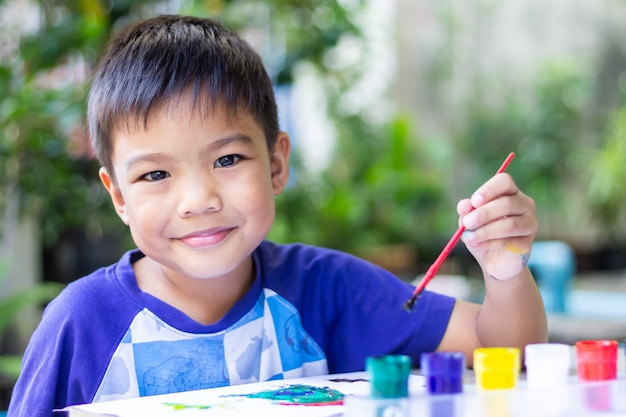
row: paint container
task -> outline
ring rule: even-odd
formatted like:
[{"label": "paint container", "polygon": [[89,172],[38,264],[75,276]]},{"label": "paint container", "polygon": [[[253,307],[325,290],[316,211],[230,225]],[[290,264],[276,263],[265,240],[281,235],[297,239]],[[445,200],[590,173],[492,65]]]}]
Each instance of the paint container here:
[{"label": "paint container", "polygon": [[428,394],[438,396],[429,402],[429,413],[430,417],[453,417],[459,415],[462,408],[462,399],[458,396],[446,394],[458,394],[463,392],[463,377],[466,367],[465,355],[460,352],[434,352],[430,353],[423,353],[420,357],[420,365],[422,373],[426,379],[426,385]]},{"label": "paint container", "polygon": [[473,354],[476,385],[477,389],[480,394],[480,403],[481,409],[478,415],[490,417],[508,417],[514,415],[512,410],[517,409],[515,391],[520,368],[520,352],[518,348],[493,347],[475,349]]},{"label": "paint container", "polygon": [[409,417],[408,380],[412,364],[411,357],[403,355],[382,355],[384,356],[368,357],[366,361],[366,367],[371,383],[370,397],[356,396],[345,396],[344,401],[344,417]]},{"label": "paint container", "polygon": [[576,342],[575,347],[576,351],[577,371],[579,379],[583,381],[603,381],[617,379],[617,362],[618,342],[615,340],[584,340]]},{"label": "paint container", "polygon": [[525,346],[525,355],[526,377],[528,389],[530,416],[553,417],[564,415],[570,402],[568,389],[571,360],[571,347],[565,344],[549,343],[538,343]]},{"label": "paint container", "polygon": [[484,390],[511,389],[516,387],[518,377],[520,368],[520,351],[518,348],[490,347],[492,348],[479,348],[474,350],[474,366],[477,389]]},{"label": "paint container", "polygon": [[370,376],[371,382],[371,394],[372,398],[400,398],[408,396],[408,379],[411,369],[411,357],[403,355],[382,355],[384,356],[368,357],[366,361],[366,369]]},{"label": "paint container", "polygon": [[431,353],[423,353],[420,358],[420,362],[422,373],[426,378],[427,390],[429,394],[439,395],[442,394],[454,394],[463,392],[463,375],[466,368],[465,363],[465,355],[460,352],[433,352]]},{"label": "paint container", "polygon": [[537,344],[530,344],[525,347],[525,361],[527,382],[529,389],[542,388],[550,388],[566,386],[568,383],[571,359],[570,358],[570,346],[565,344],[549,343],[539,343]]}]

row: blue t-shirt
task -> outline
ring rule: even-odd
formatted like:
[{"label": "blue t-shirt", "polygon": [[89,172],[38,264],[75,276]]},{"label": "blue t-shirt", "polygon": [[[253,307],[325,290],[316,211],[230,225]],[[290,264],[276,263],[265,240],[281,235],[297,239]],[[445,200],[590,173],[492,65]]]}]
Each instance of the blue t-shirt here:
[{"label": "blue t-shirt", "polygon": [[413,312],[407,313],[401,305],[412,295],[413,287],[381,268],[345,253],[301,244],[281,245],[265,241],[252,253],[256,276],[251,288],[220,321],[210,325],[199,324],[175,308],[139,289],[131,264],[144,255],[136,250],[127,252],[117,263],[71,283],[48,307],[26,350],[22,373],[16,384],[9,408],[9,417],[50,417],[53,410],[71,405],[261,381],[363,370],[367,356],[387,354],[408,354],[417,365],[420,353],[435,351],[444,333],[454,304],[453,298],[426,291],[422,294]]}]

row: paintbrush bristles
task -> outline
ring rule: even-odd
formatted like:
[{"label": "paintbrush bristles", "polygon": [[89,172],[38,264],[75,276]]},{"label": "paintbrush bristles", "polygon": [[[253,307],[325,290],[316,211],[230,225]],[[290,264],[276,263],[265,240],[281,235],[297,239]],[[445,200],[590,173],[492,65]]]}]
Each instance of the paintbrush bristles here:
[{"label": "paintbrush bristles", "polygon": [[403,306],[406,311],[411,312],[415,304],[417,299],[417,295],[413,295],[412,297],[403,304]]}]

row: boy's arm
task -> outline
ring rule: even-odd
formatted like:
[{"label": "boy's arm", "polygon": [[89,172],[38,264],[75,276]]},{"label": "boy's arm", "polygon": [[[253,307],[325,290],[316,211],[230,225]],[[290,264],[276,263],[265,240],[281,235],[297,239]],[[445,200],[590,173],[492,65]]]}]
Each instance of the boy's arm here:
[{"label": "boy's arm", "polygon": [[534,201],[519,190],[508,174],[498,174],[478,189],[470,199],[460,201],[457,210],[460,217],[459,221],[467,228],[462,239],[482,269],[486,288],[485,298],[482,305],[461,301],[456,301],[447,329],[437,350],[452,350],[465,352],[470,366],[472,362],[473,350],[478,347],[489,346],[516,347],[522,348],[529,343],[545,342],[547,338],[547,322],[542,299],[534,279],[527,266],[531,248],[537,229]]},{"label": "boy's arm", "polygon": [[24,355],[21,373],[13,389],[7,413],[7,417],[54,417],[53,409],[56,405],[56,398],[61,379],[60,370],[61,372],[60,360],[62,356],[63,346],[59,341],[57,335],[62,333],[63,329],[54,325],[52,321],[42,321],[33,335]]},{"label": "boy's arm", "polygon": [[486,280],[486,295],[482,305],[460,300],[456,301],[444,336],[437,350],[445,351],[460,351],[466,354],[468,366],[471,366],[473,361],[473,350],[479,347],[490,346],[523,348],[526,344],[547,342],[547,326],[544,306],[531,274],[527,271],[518,277],[505,281],[495,281],[489,276]]}]

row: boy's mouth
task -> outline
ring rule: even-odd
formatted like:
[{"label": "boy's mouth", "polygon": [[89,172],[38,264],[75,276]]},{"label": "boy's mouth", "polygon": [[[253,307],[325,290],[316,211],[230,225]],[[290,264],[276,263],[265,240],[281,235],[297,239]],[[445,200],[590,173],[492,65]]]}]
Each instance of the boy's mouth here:
[{"label": "boy's mouth", "polygon": [[196,248],[218,245],[220,243],[235,229],[231,227],[221,228],[213,228],[201,231],[194,232],[178,238],[183,242],[189,246]]}]

